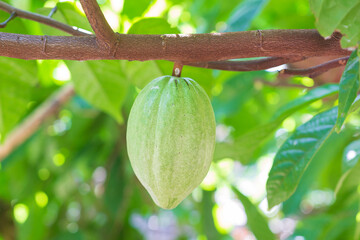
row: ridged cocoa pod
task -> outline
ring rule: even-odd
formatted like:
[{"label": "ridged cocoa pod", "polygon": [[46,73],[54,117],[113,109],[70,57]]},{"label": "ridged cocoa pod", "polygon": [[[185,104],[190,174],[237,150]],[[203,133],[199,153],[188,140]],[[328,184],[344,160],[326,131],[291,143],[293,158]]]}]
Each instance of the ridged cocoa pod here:
[{"label": "ridged cocoa pod", "polygon": [[200,85],[190,78],[163,76],[152,81],[141,91],[136,99],[129,116],[127,130],[127,148],[132,167],[139,180],[147,190],[156,204],[161,207],[167,209],[173,209],[194,190],[204,179],[209,169],[213,156],[215,141],[215,122],[214,113],[209,98]]}]

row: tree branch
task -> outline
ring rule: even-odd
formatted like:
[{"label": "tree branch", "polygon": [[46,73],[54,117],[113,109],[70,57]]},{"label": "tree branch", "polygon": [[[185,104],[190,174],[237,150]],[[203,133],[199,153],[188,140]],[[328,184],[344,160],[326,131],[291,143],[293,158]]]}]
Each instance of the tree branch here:
[{"label": "tree branch", "polygon": [[68,84],[64,86],[48,100],[46,101],[40,106],[29,116],[15,129],[10,133],[3,145],[0,145],[0,161],[6,158],[16,147],[20,145],[35,132],[46,119],[56,113],[64,103],[68,101],[74,94],[74,89],[72,84]]},{"label": "tree branch", "polygon": [[23,18],[35,21],[58,29],[68,33],[75,36],[80,36],[89,35],[83,32],[82,32],[77,29],[65,24],[55,20],[50,17],[43,16],[35,13],[33,13],[16,8],[4,2],[0,1],[0,9],[1,9],[11,14],[15,13],[17,17]]},{"label": "tree branch", "polygon": [[38,36],[7,33],[0,33],[0,55],[16,58],[29,59],[54,59],[77,60],[114,59],[147,61],[159,59],[180,62],[201,62],[225,60],[229,59],[259,57],[274,57],[274,56],[286,58],[296,56],[310,57],[319,56],[349,56],[351,52],[341,48],[338,39],[332,38],[326,40],[315,30],[264,30],[262,33],[262,46],[258,45],[259,37],[256,31],[252,31],[225,33],[193,34],[138,35],[132,34],[117,34],[117,41],[121,43],[116,45],[117,47],[113,53],[109,53],[108,49],[99,49],[96,40],[95,36],[46,36],[46,52],[43,51],[45,38],[44,36]]},{"label": "tree branch", "polygon": [[300,61],[305,59],[305,57],[299,56],[292,57],[284,57],[286,58],[278,57],[270,57],[259,59],[254,60],[232,61],[221,61],[211,62],[189,63],[184,63],[184,65],[194,66],[196,67],[213,69],[231,71],[256,71],[263,70],[279,66],[287,63],[291,63]]},{"label": "tree branch", "polygon": [[339,67],[346,65],[347,62],[349,58],[348,56],[346,57],[338,58],[313,67],[302,69],[284,69],[278,72],[281,74],[292,75],[300,75],[304,76],[315,77],[331,69]]},{"label": "tree branch", "polygon": [[99,40],[100,46],[104,46],[109,49],[116,45],[116,35],[115,33],[110,26],[104,16],[96,0],[80,0],[80,2],[89,22],[91,26],[94,31],[97,38]]}]

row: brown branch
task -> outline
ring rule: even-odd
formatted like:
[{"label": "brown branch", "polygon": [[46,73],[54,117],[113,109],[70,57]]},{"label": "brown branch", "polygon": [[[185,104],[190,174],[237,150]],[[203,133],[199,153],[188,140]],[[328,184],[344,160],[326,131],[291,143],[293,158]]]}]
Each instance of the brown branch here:
[{"label": "brown branch", "polygon": [[58,29],[68,33],[72,35],[78,36],[89,35],[76,29],[70,26],[55,20],[49,17],[44,16],[19,9],[12,6],[4,2],[0,1],[0,9],[1,9],[9,13],[15,13],[17,17],[18,17],[35,21]]},{"label": "brown branch", "polygon": [[116,35],[108,23],[98,4],[96,0],[80,0],[80,2],[85,13],[91,26],[94,31],[97,38],[99,40],[100,46],[104,46],[109,49],[116,45]]},{"label": "brown branch", "polygon": [[56,113],[64,103],[68,101],[72,97],[74,93],[74,89],[72,84],[68,84],[63,87],[48,100],[46,101],[40,106],[29,116],[15,129],[12,131],[6,139],[3,145],[0,145],[0,162],[11,153],[15,148],[21,144],[35,132],[46,119]]},{"label": "brown branch", "polygon": [[339,67],[346,65],[347,62],[349,58],[348,56],[346,57],[338,58],[313,67],[302,69],[284,69],[278,72],[281,74],[292,75],[300,75],[304,76],[315,77],[331,69]]},{"label": "brown branch", "polygon": [[278,57],[270,57],[259,59],[254,60],[232,61],[221,61],[211,62],[189,63],[183,63],[186,65],[203,68],[231,71],[256,71],[263,70],[279,66],[287,63],[291,63],[300,61],[305,59],[305,57],[299,56],[292,57],[284,57],[286,58]]},{"label": "brown branch", "polygon": [[0,33],[0,55],[16,58],[29,59],[54,59],[77,60],[113,59],[134,60],[138,60],[142,61],[159,59],[180,62],[202,62],[241,58],[262,57],[271,57],[276,56],[285,58],[295,56],[311,57],[318,56],[349,56],[351,52],[340,47],[339,40],[332,38],[326,40],[315,30],[264,30],[262,33],[262,47],[259,48],[257,31],[250,31],[227,33],[191,34],[140,35],[130,34],[117,34],[117,41],[121,43],[116,45],[115,53],[111,53],[106,49],[99,49],[96,40],[95,36],[47,36],[46,47],[46,52],[43,51],[44,47],[44,36],[25,35],[8,33]]}]

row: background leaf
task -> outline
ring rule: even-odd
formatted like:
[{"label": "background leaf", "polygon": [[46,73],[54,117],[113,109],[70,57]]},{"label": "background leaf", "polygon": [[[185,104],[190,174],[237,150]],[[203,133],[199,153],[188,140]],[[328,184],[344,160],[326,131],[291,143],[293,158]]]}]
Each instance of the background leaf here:
[{"label": "background leaf", "polygon": [[267,221],[264,216],[260,213],[259,209],[244,195],[238,190],[234,187],[232,187],[232,190],[243,205],[247,216],[247,224],[257,239],[276,239],[274,235],[269,228]]},{"label": "background leaf", "polygon": [[74,62],[66,61],[72,74],[72,81],[74,82],[75,88],[77,93],[94,106],[113,116],[117,121],[122,122],[121,110],[121,106],[126,96],[128,86],[128,82],[118,61],[100,61]]},{"label": "background leaf", "polygon": [[37,82],[37,66],[35,61],[27,61],[2,57],[0,60],[0,73],[1,77],[0,86],[0,128],[1,140],[3,141],[6,135],[19,121],[26,113],[28,110],[28,102],[32,100],[31,96],[33,87]]},{"label": "background leaf", "polygon": [[149,6],[153,1],[151,0],[143,0],[137,1],[129,0],[125,0],[124,3],[122,13],[128,17],[129,19],[141,16],[144,12]]},{"label": "background leaf", "polygon": [[317,100],[334,94],[338,92],[338,85],[332,84],[328,84],[311,90],[303,96],[281,107],[275,114],[272,120],[268,123],[257,127],[238,137],[232,142],[221,142],[216,144],[214,156],[214,160],[217,160],[228,157],[238,160],[244,164],[248,164],[250,161],[254,153],[266,140],[269,135],[274,132],[284,119],[295,112],[313,102]]},{"label": "background leaf", "polygon": [[165,20],[161,18],[144,18],[134,23],[130,29],[129,28],[128,34],[175,34],[179,33],[178,29],[171,27],[169,23]]},{"label": "background leaf", "polygon": [[247,30],[250,26],[251,22],[257,14],[259,14],[266,4],[267,4],[268,0],[245,0],[240,3],[232,12],[227,22],[228,27],[225,29],[229,32],[239,31],[243,31]]}]

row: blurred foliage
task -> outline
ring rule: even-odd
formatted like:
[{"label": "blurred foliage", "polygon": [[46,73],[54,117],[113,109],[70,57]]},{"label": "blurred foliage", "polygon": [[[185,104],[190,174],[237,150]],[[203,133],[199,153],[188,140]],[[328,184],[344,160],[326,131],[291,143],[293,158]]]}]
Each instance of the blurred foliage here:
[{"label": "blurred foliage", "polygon": [[[30,138],[0,164],[0,239],[190,239],[333,239],[360,239],[360,173],[360,152],[359,133],[360,117],[357,111],[360,102],[356,95],[359,84],[359,53],[355,51],[339,84],[328,84],[308,90],[314,83],[308,78],[278,79],[276,73],[268,71],[238,73],[197,68],[185,66],[181,75],[197,80],[211,97],[217,121],[217,144],[213,163],[205,180],[185,201],[172,211],[166,211],[156,207],[133,173],[127,157],[125,135],[127,118],[134,99],[140,90],[154,78],[171,73],[173,64],[165,61],[95,61],[81,62],[54,60],[48,61],[36,60],[27,61],[0,57],[0,140],[5,142],[6,136],[54,92],[69,82],[75,83],[76,95],[56,115],[52,117]],[[322,34],[329,35],[336,29],[346,34],[342,46],[355,46],[359,40],[359,2],[334,0],[267,0],[123,0],[98,0],[100,5],[112,27],[118,32],[137,34],[190,33],[241,31],[252,29],[290,29],[318,27]],[[58,9],[52,18],[88,31],[92,31],[78,1],[35,0],[5,0],[9,4],[22,9],[46,15],[57,5]],[[17,17],[0,31],[26,34],[67,35],[59,30]],[[298,88],[275,87],[268,84],[286,80],[298,84]],[[266,198],[266,181],[273,162],[274,168],[269,182],[272,187],[267,196],[273,208],[269,210]],[[0,21],[5,21],[10,14],[0,11]],[[331,129],[337,121],[339,133]],[[336,112],[339,104],[339,118]]]}]

